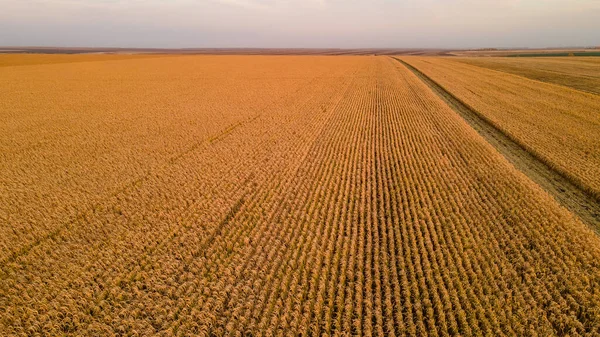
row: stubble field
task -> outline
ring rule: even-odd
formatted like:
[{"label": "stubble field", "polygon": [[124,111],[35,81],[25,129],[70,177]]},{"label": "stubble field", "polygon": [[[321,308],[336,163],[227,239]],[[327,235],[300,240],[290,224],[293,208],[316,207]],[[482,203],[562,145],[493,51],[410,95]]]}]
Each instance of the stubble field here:
[{"label": "stubble field", "polygon": [[[0,335],[154,335],[309,336],[332,335],[422,336],[487,335],[598,335],[600,331],[600,240],[595,231],[514,166],[402,63],[386,56],[180,56],[116,58],[80,55],[70,63],[61,58],[0,61],[0,264]],[[542,108],[536,95],[551,89],[530,85],[527,78],[498,76],[492,90],[484,85],[486,69],[440,59],[402,58],[428,75],[464,101],[593,196],[598,192],[598,96],[566,89],[571,101],[549,100],[552,110]],[[499,92],[512,93],[509,100],[487,101]],[[516,119],[493,107],[506,103],[504,111],[520,111]],[[562,135],[555,123],[569,126]]]}]

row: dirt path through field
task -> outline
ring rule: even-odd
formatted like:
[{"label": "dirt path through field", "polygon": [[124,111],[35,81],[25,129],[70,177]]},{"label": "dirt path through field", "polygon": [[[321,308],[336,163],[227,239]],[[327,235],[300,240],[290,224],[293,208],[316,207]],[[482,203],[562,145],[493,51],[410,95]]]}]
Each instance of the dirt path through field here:
[{"label": "dirt path through field", "polygon": [[599,234],[600,232],[600,203],[593,197],[575,185],[570,180],[551,168],[534,155],[527,151],[518,143],[494,126],[476,111],[465,104],[434,81],[414,67],[400,59],[394,58],[410,70],[426,84],[470,125],[503,155],[512,164],[551,195],[562,205],[574,213]]}]

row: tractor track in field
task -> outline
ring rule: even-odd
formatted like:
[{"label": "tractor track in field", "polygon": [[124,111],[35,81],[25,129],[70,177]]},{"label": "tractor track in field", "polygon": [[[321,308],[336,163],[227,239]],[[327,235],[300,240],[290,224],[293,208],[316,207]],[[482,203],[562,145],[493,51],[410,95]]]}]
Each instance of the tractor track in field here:
[{"label": "tractor track in field", "polygon": [[406,67],[420,79],[453,110],[458,114],[489,143],[493,146],[513,165],[553,197],[556,201],[576,215],[587,225],[600,235],[600,202],[592,195],[574,183],[570,179],[551,167],[501,130],[495,126],[477,111],[471,108],[426,75],[416,68],[400,59],[393,58]]}]

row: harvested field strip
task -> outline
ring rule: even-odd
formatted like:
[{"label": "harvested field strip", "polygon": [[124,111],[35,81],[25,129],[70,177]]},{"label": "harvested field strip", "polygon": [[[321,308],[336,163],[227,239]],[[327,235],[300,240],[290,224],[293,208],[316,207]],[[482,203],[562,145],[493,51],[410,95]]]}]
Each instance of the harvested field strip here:
[{"label": "harvested field strip", "polygon": [[539,185],[557,200],[561,204],[577,215],[593,229],[600,232],[600,204],[595,196],[582,189],[569,178],[549,166],[541,159],[521,145],[518,139],[515,139],[498,128],[484,116],[471,108],[417,69],[404,61],[398,60],[414,73],[424,82],[455,111],[460,115],[481,135],[518,169]]},{"label": "harvested field strip", "polygon": [[465,104],[482,115],[489,121],[555,170],[566,176],[580,188],[600,199],[600,143],[597,136],[600,132],[600,96],[582,92],[561,86],[534,81],[523,77],[469,65],[447,59],[419,57],[399,57],[426,75]]}]

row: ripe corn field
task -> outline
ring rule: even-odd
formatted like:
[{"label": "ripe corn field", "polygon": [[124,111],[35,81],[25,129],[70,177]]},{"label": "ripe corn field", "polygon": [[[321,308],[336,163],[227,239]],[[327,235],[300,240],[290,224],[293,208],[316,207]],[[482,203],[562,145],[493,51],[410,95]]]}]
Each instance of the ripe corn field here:
[{"label": "ripe corn field", "polygon": [[[81,56],[73,62],[36,56],[20,63],[12,59],[0,66],[0,247],[0,335],[14,336],[324,336],[595,336],[600,334],[600,239],[597,233],[514,166],[402,63],[386,56],[165,56],[120,58]],[[565,160],[572,160],[568,172],[596,192],[599,166],[596,99],[573,98],[579,108],[571,114],[584,126],[564,133],[574,152],[554,144],[555,131],[549,119],[532,113],[521,120],[508,120],[469,100],[461,87],[448,85],[455,74],[447,61],[405,58],[502,127],[519,140],[521,127],[536,136],[546,129],[548,139],[523,138],[523,143],[562,169]],[[517,99],[505,102],[506,107],[537,112]],[[577,151],[591,151],[581,160]]]},{"label": "ripe corn field", "polygon": [[[419,58],[403,57],[405,61],[417,68],[475,110],[550,166],[569,178],[575,183],[600,199],[600,108],[600,95],[578,91],[567,87],[544,83],[526,78],[470,65],[443,58]],[[587,64],[599,64],[592,61]]]},{"label": "ripe corn field", "polygon": [[457,60],[464,63],[509,73],[540,81],[556,84],[591,93],[600,94],[600,58],[596,57],[579,57],[559,58],[549,57],[537,58],[533,57],[529,58],[489,57],[478,58],[472,57],[470,58],[458,58]]}]

